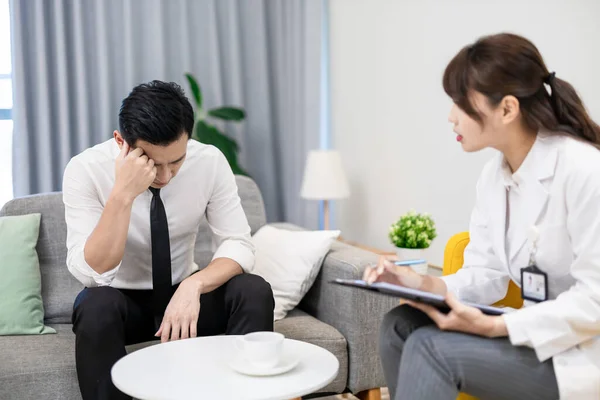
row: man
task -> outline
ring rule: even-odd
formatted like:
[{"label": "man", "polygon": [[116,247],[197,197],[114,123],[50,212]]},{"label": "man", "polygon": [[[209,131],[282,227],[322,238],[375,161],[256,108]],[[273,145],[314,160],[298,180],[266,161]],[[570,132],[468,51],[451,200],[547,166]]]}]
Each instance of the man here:
[{"label": "man", "polygon": [[[159,337],[162,342],[200,336],[273,330],[274,299],[270,286],[260,277],[249,274],[254,264],[254,248],[250,240],[250,228],[241,205],[234,176],[223,154],[214,147],[190,139],[194,122],[193,109],[181,89],[177,84],[154,81],[135,87],[122,104],[119,116],[120,131],[113,132],[114,138],[87,150],[72,159],[65,170],[63,190],[67,227],[68,269],[86,288],[76,297],[73,314],[73,330],[76,335],[76,361],[79,384],[84,399],[128,399],[113,386],[109,370],[117,360],[126,354],[125,346]],[[194,246],[199,224],[205,215],[218,245],[211,263],[200,270],[194,262]]]}]

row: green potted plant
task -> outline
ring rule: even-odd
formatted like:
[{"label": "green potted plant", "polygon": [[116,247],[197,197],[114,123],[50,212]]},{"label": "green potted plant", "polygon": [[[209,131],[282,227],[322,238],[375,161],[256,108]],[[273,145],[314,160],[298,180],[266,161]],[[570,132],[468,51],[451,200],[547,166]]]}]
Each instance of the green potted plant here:
[{"label": "green potted plant", "polygon": [[196,105],[194,130],[192,136],[193,139],[203,143],[213,145],[219,149],[225,156],[234,174],[249,175],[238,163],[238,157],[239,147],[236,141],[222,132],[215,126],[209,123],[207,118],[211,117],[218,120],[239,122],[245,118],[245,112],[242,108],[227,106],[219,107],[208,110],[203,109],[203,98],[201,88],[194,76],[187,72],[185,75],[188,81]]},{"label": "green potted plant", "polygon": [[[433,240],[436,238],[437,234],[434,221],[430,215],[426,213],[422,214],[416,213],[413,209],[407,213],[403,215],[394,223],[390,226],[389,233],[390,241],[395,245],[398,250],[398,256],[400,260],[406,260],[423,259],[423,250],[429,248]],[[412,268],[419,273],[424,274],[427,272],[427,262],[416,265],[412,265]]]}]

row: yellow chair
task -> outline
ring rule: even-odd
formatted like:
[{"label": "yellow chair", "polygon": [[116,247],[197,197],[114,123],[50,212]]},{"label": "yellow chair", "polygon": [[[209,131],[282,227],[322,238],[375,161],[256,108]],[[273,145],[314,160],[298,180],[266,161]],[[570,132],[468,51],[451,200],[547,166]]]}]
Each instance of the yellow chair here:
[{"label": "yellow chair", "polygon": [[[463,255],[466,247],[470,240],[469,232],[462,232],[451,237],[447,243],[444,253],[443,275],[449,275],[457,272],[463,265]],[[506,297],[495,304],[497,306],[506,306],[514,308],[521,308],[523,304],[520,288],[511,281],[509,285]],[[460,393],[457,400],[477,400],[477,398],[465,393]]]}]

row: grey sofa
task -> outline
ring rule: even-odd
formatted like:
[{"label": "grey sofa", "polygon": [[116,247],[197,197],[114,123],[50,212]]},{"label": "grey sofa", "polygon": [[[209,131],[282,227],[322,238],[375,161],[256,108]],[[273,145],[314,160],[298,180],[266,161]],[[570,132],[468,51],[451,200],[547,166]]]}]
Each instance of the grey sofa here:
[{"label": "grey sofa", "polygon": [[[71,316],[73,301],[83,286],[70,275],[66,267],[66,227],[61,193],[50,193],[13,199],[0,210],[0,216],[42,213],[40,232],[37,248],[42,276],[42,291],[45,313],[45,323],[56,329],[57,334],[24,336],[0,336],[0,399],[80,399],[74,356],[75,337],[71,329]],[[316,282],[298,307],[283,320],[276,322],[275,329],[288,337],[316,344],[330,351],[338,358],[340,365],[338,377],[319,393],[362,392],[385,385],[377,353],[378,330],[383,314],[397,303],[390,298],[327,284],[329,280],[335,278],[356,278],[361,276],[365,265],[376,261],[376,254],[336,242],[326,258]],[[240,196],[253,233],[266,223],[264,205],[260,191],[252,179],[238,176],[237,180]],[[207,265],[212,255],[210,233],[207,223],[200,225],[194,256],[199,265]],[[130,346],[127,351],[133,351],[149,344]],[[302,229],[295,226],[281,224],[290,229]]]}]

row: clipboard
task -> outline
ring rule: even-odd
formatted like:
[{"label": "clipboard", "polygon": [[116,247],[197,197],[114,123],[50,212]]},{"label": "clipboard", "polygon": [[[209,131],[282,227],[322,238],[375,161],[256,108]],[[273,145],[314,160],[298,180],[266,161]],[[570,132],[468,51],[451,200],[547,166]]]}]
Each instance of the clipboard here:
[{"label": "clipboard", "polygon": [[[450,311],[450,307],[446,304],[444,297],[440,295],[383,282],[378,282],[370,284],[363,280],[341,279],[334,279],[329,283],[350,287],[377,292],[386,295],[406,299],[431,305],[437,308],[442,312],[447,313]],[[485,314],[496,316],[502,315],[506,312],[501,308],[465,302],[462,304],[477,308]]]}]

